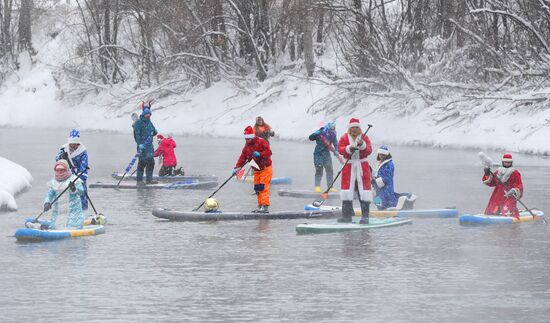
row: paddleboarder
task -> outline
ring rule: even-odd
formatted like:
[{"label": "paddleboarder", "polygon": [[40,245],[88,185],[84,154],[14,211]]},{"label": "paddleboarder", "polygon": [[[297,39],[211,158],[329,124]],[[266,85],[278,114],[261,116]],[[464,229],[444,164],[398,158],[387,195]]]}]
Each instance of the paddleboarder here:
[{"label": "paddleboarder", "polygon": [[77,175],[78,173],[83,172],[80,178],[85,193],[80,196],[83,212],[88,209],[87,189],[88,169],[88,155],[86,147],[82,144],[80,132],[76,129],[72,129],[67,140],[67,143],[62,146],[56,156],[55,160],[58,161],[62,159],[66,160],[73,175]]},{"label": "paddleboarder", "polygon": [[348,223],[352,221],[352,216],[354,215],[353,202],[353,197],[356,193],[359,195],[362,217],[359,224],[368,224],[370,207],[373,196],[371,189],[371,178],[370,167],[367,158],[372,153],[372,147],[369,137],[362,132],[360,121],[355,118],[351,118],[348,124],[348,132],[341,137],[338,143],[338,151],[344,158],[349,159],[349,163],[343,167],[341,183],[342,217],[338,219],[338,222]]},{"label": "paddleboarder", "polygon": [[275,134],[271,127],[267,124],[261,116],[256,117],[256,124],[255,122],[254,129],[255,135],[264,139],[269,142],[269,138],[274,136]]},{"label": "paddleboarder", "polygon": [[157,131],[150,119],[152,114],[151,110],[147,106],[142,112],[139,119],[135,123],[133,127],[134,129],[134,138],[138,147],[139,157],[137,169],[137,185],[144,185],[143,181],[144,169],[146,174],[146,184],[153,184],[158,183],[152,180],[155,163],[154,156],[153,137],[157,135]]},{"label": "paddleboarder", "polygon": [[270,204],[270,194],[269,192],[272,175],[272,162],[271,158],[272,152],[268,142],[263,138],[255,136],[254,130],[251,126],[247,126],[244,131],[244,137],[246,142],[241,154],[233,170],[233,175],[250,160],[250,164],[254,170],[254,189],[257,195],[258,208],[252,211],[258,213],[269,213],[268,208]]},{"label": "paddleboarder", "polygon": [[511,216],[519,218],[519,211],[517,207],[517,200],[523,196],[523,186],[520,172],[513,167],[513,159],[511,154],[507,153],[502,156],[501,165],[493,174],[490,169],[491,168],[485,167],[482,179],[483,184],[494,188],[488,204],[485,211],[485,214],[490,215],[496,215]]},{"label": "paddleboarder", "polygon": [[[314,150],[313,156],[315,171],[315,187],[314,191],[321,194],[321,188],[320,186],[323,174],[323,169],[325,169],[326,174],[327,188],[332,182],[334,177],[333,172],[331,153],[343,164],[343,158],[338,154],[337,150],[338,144],[336,131],[334,122],[330,122],[313,133],[309,137],[309,141],[316,141],[316,146]],[[331,187],[330,192],[334,192],[337,190]]]}]

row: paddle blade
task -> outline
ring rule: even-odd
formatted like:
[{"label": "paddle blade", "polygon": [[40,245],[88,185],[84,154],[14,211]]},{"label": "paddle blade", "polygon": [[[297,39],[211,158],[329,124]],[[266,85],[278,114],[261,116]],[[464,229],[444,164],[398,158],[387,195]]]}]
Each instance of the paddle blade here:
[{"label": "paddle blade", "polygon": [[483,166],[489,168],[493,165],[493,160],[484,153],[479,151],[478,156],[480,159]]}]

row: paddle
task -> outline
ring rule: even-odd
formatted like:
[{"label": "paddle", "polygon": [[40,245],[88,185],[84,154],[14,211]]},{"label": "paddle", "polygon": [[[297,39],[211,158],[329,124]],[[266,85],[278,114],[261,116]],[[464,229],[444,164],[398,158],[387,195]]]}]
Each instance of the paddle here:
[{"label": "paddle", "polygon": [[[338,178],[342,172],[344,167],[348,164],[354,154],[356,150],[355,150],[351,153],[350,158],[346,159],[345,163],[344,164],[333,180],[329,187],[321,194],[321,199],[316,200],[311,204],[317,207],[319,207],[325,202],[328,197],[328,193],[335,183]],[[368,124],[368,126],[361,136],[361,138],[366,135],[372,126],[371,124]]]},{"label": "paddle", "polygon": [[[484,166],[489,169],[490,172],[492,177],[496,179],[507,191],[508,189],[508,185],[500,180],[494,173],[494,172],[490,170],[490,168],[493,164],[493,163],[492,159],[482,152],[479,152],[478,155],[482,162],[483,166]],[[520,198],[512,194],[513,197],[531,214],[533,218],[533,220],[536,216],[520,199]],[[542,218],[543,222],[547,223],[546,222],[544,218]]]},{"label": "paddle", "polygon": [[[235,173],[233,173],[223,184],[222,183],[218,189],[217,189],[208,197],[197,207],[193,209],[193,211],[197,211],[205,204],[206,200],[212,197],[225,185],[237,174]],[[241,170],[245,165],[249,163],[252,159],[248,159],[237,171],[237,172]]]},{"label": "paddle", "polygon": [[87,189],[85,192],[85,195],[89,202],[95,214],[95,218],[93,222],[92,221],[92,225],[94,221],[95,222],[99,224],[103,224],[101,222],[101,218],[105,216],[101,213],[98,213],[87,192]]},{"label": "paddle", "polygon": [[[70,183],[52,202],[49,204],[53,206],[53,205],[70,187],[72,182],[73,185],[88,169],[89,171],[89,167],[86,167],[86,169],[79,173],[76,178],[72,181]],[[32,223],[36,223],[38,220],[46,211],[42,211],[32,222]]]}]

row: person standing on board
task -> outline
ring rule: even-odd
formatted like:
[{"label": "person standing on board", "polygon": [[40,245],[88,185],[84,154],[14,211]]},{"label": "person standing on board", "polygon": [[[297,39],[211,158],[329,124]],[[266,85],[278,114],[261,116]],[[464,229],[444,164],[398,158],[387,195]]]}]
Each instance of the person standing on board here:
[{"label": "person standing on board", "polygon": [[87,189],[88,169],[88,154],[85,146],[81,143],[80,136],[80,132],[76,129],[71,129],[67,142],[67,143],[62,146],[56,156],[55,160],[58,161],[62,159],[66,160],[73,175],[76,175],[81,172],[85,172],[79,177],[82,182],[84,193],[80,196],[83,212],[88,209]]},{"label": "person standing on board", "polygon": [[269,138],[274,136],[275,134],[271,127],[267,124],[261,116],[256,117],[256,124],[255,122],[254,129],[255,135],[264,139],[269,142]]},{"label": "person standing on board", "polygon": [[352,221],[352,216],[354,215],[353,202],[353,195],[357,192],[359,196],[362,216],[359,224],[368,224],[369,219],[370,203],[373,199],[373,195],[371,189],[371,178],[370,167],[367,158],[372,153],[372,147],[369,137],[362,132],[360,121],[355,118],[349,120],[348,128],[348,132],[341,137],[338,143],[338,152],[345,158],[350,160],[343,168],[341,183],[342,217],[338,219],[338,222],[348,223]]},{"label": "person standing on board", "polygon": [[[343,160],[337,151],[338,144],[336,131],[335,130],[335,122],[330,122],[313,133],[309,137],[309,141],[316,141],[316,146],[313,155],[315,170],[315,192],[321,193],[321,187],[320,187],[323,174],[323,168],[325,169],[326,175],[327,187],[333,182],[333,168],[332,164],[331,153],[342,162]],[[331,187],[330,191],[333,192],[337,190]]]},{"label": "person standing on board", "polygon": [[135,123],[133,127],[134,129],[134,137],[139,154],[139,159],[137,169],[137,185],[144,185],[143,181],[144,169],[146,174],[146,184],[156,184],[152,179],[155,162],[154,159],[153,137],[157,135],[157,131],[150,119],[152,114],[151,110],[148,108],[144,108],[140,117]]},{"label": "person standing on board", "polygon": [[272,152],[268,142],[263,138],[255,136],[254,130],[251,126],[247,126],[244,131],[244,137],[246,142],[241,154],[233,170],[233,175],[249,161],[254,171],[254,189],[257,195],[258,208],[252,211],[256,213],[269,213],[268,208],[270,204],[270,196],[269,194],[270,184],[272,177],[272,162],[271,158]]},{"label": "person standing on board", "polygon": [[519,218],[519,212],[517,206],[517,199],[523,197],[523,186],[521,176],[518,170],[513,167],[513,159],[511,154],[507,153],[502,156],[502,166],[497,169],[493,174],[489,168],[485,168],[482,180],[483,184],[494,188],[488,204],[485,211],[485,214],[490,215],[496,215],[511,216]]}]

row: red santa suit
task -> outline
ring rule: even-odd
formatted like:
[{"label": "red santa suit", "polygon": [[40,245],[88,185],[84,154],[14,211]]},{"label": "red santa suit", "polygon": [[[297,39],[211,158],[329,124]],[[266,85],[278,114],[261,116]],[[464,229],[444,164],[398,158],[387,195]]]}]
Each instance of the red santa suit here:
[{"label": "red santa suit", "polygon": [[[354,140],[350,134],[346,133],[340,139],[338,143],[338,152],[345,158],[351,160],[344,167],[342,171],[341,188],[341,199],[345,201],[349,201],[353,200],[354,192],[358,190],[361,200],[368,202],[372,202],[373,196],[371,189],[371,177],[369,164],[367,158],[372,152],[372,148],[370,140],[367,136],[362,134]],[[356,126],[360,126],[358,119],[351,119],[348,128]],[[359,140],[360,136],[364,142],[360,145],[356,145]],[[359,148],[352,156],[352,147]]]},{"label": "red santa suit", "polygon": [[[499,214],[505,216],[510,216],[519,217],[519,212],[517,208],[517,201],[514,195],[519,199],[523,194],[523,186],[521,176],[518,170],[512,167],[500,167],[493,174],[483,176],[482,182],[488,186],[495,187],[485,211],[485,214]],[[503,161],[512,161],[512,156],[506,153],[503,157]]]}]

